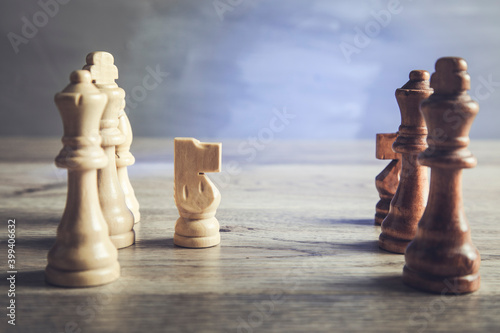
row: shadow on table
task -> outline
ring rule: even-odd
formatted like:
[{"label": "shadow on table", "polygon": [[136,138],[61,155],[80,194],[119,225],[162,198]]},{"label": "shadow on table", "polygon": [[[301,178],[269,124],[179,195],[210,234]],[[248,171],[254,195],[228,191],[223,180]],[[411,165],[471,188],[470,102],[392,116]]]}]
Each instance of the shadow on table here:
[{"label": "shadow on table", "polygon": [[[403,283],[402,277],[401,273],[396,275],[378,276],[374,277],[370,277],[369,284],[376,285],[378,289],[389,292],[403,292],[407,294],[410,293],[419,294],[423,293],[415,289],[410,287]],[[433,294],[428,294],[431,295]]]},{"label": "shadow on table", "polygon": [[427,294],[419,291],[408,286],[403,283],[401,274],[396,273],[392,275],[379,275],[365,274],[361,276],[353,277],[346,279],[340,279],[337,281],[329,283],[329,287],[333,290],[340,289],[347,291],[351,290],[356,292],[367,293],[375,292],[377,293],[381,292],[385,295],[394,294],[416,295],[420,295],[424,296]]},{"label": "shadow on table", "polygon": [[336,224],[357,225],[371,226],[375,226],[375,224],[374,219],[320,219],[317,221],[321,224],[329,224],[333,225]]},{"label": "shadow on table", "polygon": [[24,249],[25,248],[43,251],[47,251],[47,253],[54,244],[56,239],[55,235],[51,237],[21,237],[17,239],[18,246]]},{"label": "shadow on table", "polygon": [[331,243],[334,247],[336,249],[343,251],[355,252],[376,253],[380,252],[378,245],[378,241],[376,240],[366,240],[368,241],[351,242],[347,243],[343,242],[337,242]]},{"label": "shadow on table", "polygon": [[156,238],[154,239],[137,239],[135,245],[136,247],[141,248],[162,248],[160,249],[167,248],[175,248],[173,241],[173,238]]},{"label": "shadow on table", "polygon": [[45,283],[44,270],[35,270],[31,271],[18,271],[14,274],[5,273],[0,275],[0,279],[3,281],[15,274],[15,280],[16,290],[20,287],[48,287],[49,285]]}]

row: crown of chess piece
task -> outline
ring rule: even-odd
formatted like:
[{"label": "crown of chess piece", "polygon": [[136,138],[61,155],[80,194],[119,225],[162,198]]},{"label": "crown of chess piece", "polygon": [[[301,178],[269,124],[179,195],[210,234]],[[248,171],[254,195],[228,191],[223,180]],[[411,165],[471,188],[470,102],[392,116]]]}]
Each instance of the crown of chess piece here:
[{"label": "crown of chess piece", "polygon": [[134,223],[134,216],[127,206],[124,193],[119,181],[118,176],[115,157],[116,153],[116,146],[123,144],[126,140],[125,135],[118,129],[119,121],[118,116],[123,104],[125,94],[124,90],[118,87],[114,80],[118,77],[118,71],[114,63],[113,57],[110,53],[104,52],[94,52],[87,55],[86,60],[86,65],[82,68],[89,71],[95,85],[101,92],[107,94],[108,100],[100,124],[100,134],[102,138],[102,146],[109,161],[108,165],[101,169],[99,169],[97,174],[99,198],[103,214],[108,225],[111,240],[118,249],[132,245],[135,241],[135,234],[133,229]]},{"label": "crown of chess piece", "polygon": [[121,144],[116,146],[116,162],[118,178],[125,196],[125,199],[127,206],[133,214],[135,223],[140,222],[140,207],[128,175],[128,166],[135,164],[135,157],[130,153],[130,148],[133,138],[132,129],[127,115],[125,111],[125,99],[119,113],[119,124],[118,128],[125,137],[125,141]]},{"label": "crown of chess piece", "polygon": [[403,270],[403,279],[406,284],[422,290],[439,293],[452,293],[456,294],[472,292],[480,288],[480,254],[472,242],[468,222],[463,209],[462,188],[462,168],[473,168],[477,163],[475,158],[468,149],[470,128],[475,117],[479,110],[479,105],[466,93],[470,88],[470,78],[466,71],[467,65],[464,59],[453,57],[438,58],[431,80],[431,85],[435,93],[422,103],[421,109],[429,127],[428,149],[419,156],[419,163],[431,167],[431,179],[428,205],[419,223],[416,237],[409,245],[405,254],[406,263]]},{"label": "crown of chess piece", "polygon": [[105,284],[120,278],[120,268],[117,258],[117,252],[108,235],[108,229],[99,204],[97,185],[97,169],[107,165],[108,160],[100,145],[101,141],[98,128],[100,119],[107,101],[107,96],[99,91],[91,82],[91,77],[88,71],[79,70],[72,72],[70,77],[71,83],[61,92],[55,95],[55,101],[63,121],[64,133],[62,140],[64,147],[56,158],[56,165],[61,168],[68,168],[68,189],[66,206],[62,218],[58,227],[56,241],[48,254],[48,264],[45,270],[46,281],[51,284],[67,287],[85,287]]},{"label": "crown of chess piece", "polygon": [[380,248],[395,253],[404,253],[407,246],[416,234],[417,225],[425,209],[428,191],[427,168],[418,164],[418,154],[428,148],[426,143],[427,129],[424,118],[420,112],[419,107],[421,102],[432,94],[432,90],[429,86],[429,72],[422,70],[410,71],[409,80],[402,88],[396,90],[396,97],[401,113],[401,124],[398,132],[398,136],[393,145],[393,151],[401,154],[402,162],[399,186],[391,202],[388,216],[382,221],[379,243]]},{"label": "crown of chess piece", "polygon": [[220,243],[219,223],[214,216],[221,200],[220,192],[205,174],[207,172],[221,172],[221,143],[203,143],[193,138],[174,138],[174,172],[175,176],[174,195],[176,205],[180,215],[175,225],[174,244],[179,246],[191,248],[204,248],[214,246]]},{"label": "crown of chess piece", "polygon": [[393,151],[392,146],[397,137],[397,133],[380,133],[376,135],[376,158],[382,160],[391,160],[391,161],[382,172],[377,175],[375,180],[376,188],[379,194],[380,199],[376,205],[375,224],[380,225],[387,215],[388,215],[391,201],[395,194],[399,183],[401,168],[401,155]]}]

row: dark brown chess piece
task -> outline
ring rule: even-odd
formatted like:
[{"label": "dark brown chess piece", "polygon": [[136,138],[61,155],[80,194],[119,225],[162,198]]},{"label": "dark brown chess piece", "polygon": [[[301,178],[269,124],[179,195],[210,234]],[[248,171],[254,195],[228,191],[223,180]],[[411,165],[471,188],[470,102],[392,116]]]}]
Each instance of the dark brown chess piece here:
[{"label": "dark brown chess piece", "polygon": [[407,248],[405,256],[406,262],[403,272],[403,279],[406,284],[424,290],[439,293],[469,293],[480,288],[480,255],[472,241],[467,219],[463,210],[462,193],[462,169],[475,167],[477,161],[468,149],[470,127],[480,107],[467,93],[470,88],[470,78],[466,71],[468,67],[464,59],[453,57],[447,57],[438,59],[435,66],[436,72],[432,75],[431,86],[436,93],[422,103],[421,110],[427,122],[430,134],[427,140],[429,148],[419,156],[419,163],[431,167],[431,181],[428,205],[422,218],[418,225],[417,235]]},{"label": "dark brown chess piece", "polygon": [[423,117],[419,109],[420,102],[432,94],[432,89],[429,88],[429,72],[422,70],[413,70],[409,76],[410,80],[401,88],[396,90],[396,97],[401,113],[401,123],[397,138],[393,145],[394,151],[402,155],[402,166],[399,185],[390,205],[389,213],[381,225],[381,233],[379,239],[379,246],[386,251],[403,254],[409,242],[415,237],[418,222],[424,211],[427,199],[428,191],[427,168],[418,164],[417,160],[418,154],[426,149],[427,145],[425,141],[427,134],[427,128]]},{"label": "dark brown chess piece", "polygon": [[397,137],[397,133],[380,133],[376,135],[376,158],[382,160],[392,160],[381,173],[376,176],[376,188],[379,193],[380,199],[376,205],[375,224],[379,226],[389,213],[390,203],[397,189],[399,182],[401,167],[401,155],[393,151],[392,146]]}]

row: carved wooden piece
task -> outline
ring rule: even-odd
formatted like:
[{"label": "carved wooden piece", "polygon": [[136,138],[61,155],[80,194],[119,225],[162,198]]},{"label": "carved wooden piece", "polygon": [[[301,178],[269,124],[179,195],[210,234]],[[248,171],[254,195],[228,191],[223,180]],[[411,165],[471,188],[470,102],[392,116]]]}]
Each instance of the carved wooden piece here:
[{"label": "carved wooden piece", "polygon": [[137,223],[140,221],[140,216],[139,203],[136,197],[128,175],[128,171],[127,167],[133,165],[135,162],[135,158],[130,151],[130,147],[133,140],[132,128],[131,127],[130,122],[124,108],[125,106],[125,101],[123,101],[123,105],[119,113],[119,124],[118,128],[125,137],[125,141],[116,147],[116,161],[118,177],[120,183],[125,196],[125,200],[127,205],[134,217],[134,222]]},{"label": "carved wooden piece", "polygon": [[116,280],[120,275],[120,268],[117,258],[117,252],[108,235],[108,228],[100,207],[97,189],[97,169],[107,165],[108,159],[100,146],[101,140],[98,128],[100,119],[107,101],[107,96],[99,91],[91,82],[91,77],[89,72],[81,70],[72,72],[70,77],[71,83],[60,93],[56,94],[55,100],[63,121],[64,133],[62,140],[64,147],[56,158],[56,165],[61,168],[68,168],[68,190],[65,210],[57,230],[56,242],[48,253],[48,264],[45,270],[46,281],[55,285],[69,287],[85,287],[105,284]]},{"label": "carved wooden piece", "polygon": [[427,145],[425,141],[427,133],[425,121],[419,109],[420,102],[430,96],[433,90],[429,88],[429,72],[422,70],[414,70],[409,74],[410,80],[401,88],[396,90],[396,97],[401,113],[401,125],[398,132],[398,136],[393,145],[394,151],[402,155],[402,166],[399,185],[390,205],[389,213],[382,223],[379,245],[382,249],[392,252],[402,254],[416,233],[417,225],[424,211],[427,199],[428,191],[427,168],[418,164],[417,159],[418,154],[426,149]]},{"label": "carved wooden piece", "polygon": [[202,248],[214,246],[220,243],[219,223],[215,217],[216,210],[220,203],[220,192],[204,173],[209,172],[221,172],[221,143],[203,143],[193,138],[174,138],[174,197],[180,216],[175,225],[174,244],[184,247],[193,248]]},{"label": "carved wooden piece", "polygon": [[102,145],[109,161],[108,165],[98,171],[98,187],[100,203],[104,216],[109,228],[110,238],[117,248],[123,248],[134,244],[135,236],[133,229],[134,223],[134,218],[131,212],[126,205],[124,193],[118,179],[115,156],[116,150],[116,146],[123,144],[126,139],[123,133],[120,132],[118,128],[119,123],[118,116],[123,104],[125,94],[124,90],[118,87],[114,80],[118,77],[118,69],[113,65],[114,60],[111,54],[104,52],[94,52],[87,55],[86,60],[87,64],[82,68],[90,71],[95,86],[109,97],[101,119],[100,126],[100,132],[102,139]]},{"label": "carved wooden piece", "polygon": [[408,247],[405,256],[406,264],[403,271],[403,281],[409,285],[424,290],[439,293],[466,293],[476,291],[480,286],[480,254],[472,242],[468,222],[463,209],[462,190],[462,168],[473,168],[476,164],[476,159],[468,149],[470,128],[475,117],[479,110],[479,105],[466,93],[470,88],[470,78],[466,71],[468,67],[464,59],[452,57],[438,59],[435,66],[436,70],[431,79],[431,86],[436,92],[421,104],[421,109],[429,128],[428,144],[429,148],[419,156],[419,163],[431,167],[431,181],[428,205],[418,225],[417,235]]},{"label": "carved wooden piece", "polygon": [[380,133],[376,135],[376,159],[386,160],[390,159],[392,160],[381,173],[376,176],[376,188],[379,194],[380,199],[376,205],[375,224],[380,225],[387,215],[389,213],[390,203],[397,189],[399,182],[401,167],[401,158],[400,154],[396,153],[392,150],[392,145],[397,137],[397,133]]}]

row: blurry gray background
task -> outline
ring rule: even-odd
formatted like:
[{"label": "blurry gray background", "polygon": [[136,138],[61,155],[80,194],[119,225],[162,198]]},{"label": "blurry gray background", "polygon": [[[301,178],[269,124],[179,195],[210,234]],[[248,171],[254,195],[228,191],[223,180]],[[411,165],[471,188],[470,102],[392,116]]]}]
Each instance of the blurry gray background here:
[{"label": "blurry gray background", "polygon": [[[246,138],[262,134],[278,111],[294,114],[285,128],[272,134],[278,139],[337,139],[374,138],[375,133],[396,131],[401,119],[393,91],[406,82],[411,69],[425,69],[433,73],[436,59],[443,56],[461,56],[467,60],[472,81],[471,95],[480,102],[480,111],[471,133],[472,138],[500,138],[500,114],[497,107],[500,103],[500,6],[498,1],[412,1],[408,0],[394,1],[271,0],[142,0],[85,0],[50,0],[30,1],[8,0],[0,3],[1,54],[0,135],[5,136],[58,136],[62,134],[61,122],[52,97],[67,85],[70,72],[83,66],[87,52],[100,50],[112,52],[120,73],[117,82],[128,94],[128,113],[136,136],[193,136],[199,138]],[[155,70],[165,73],[154,78],[150,73]]]}]

